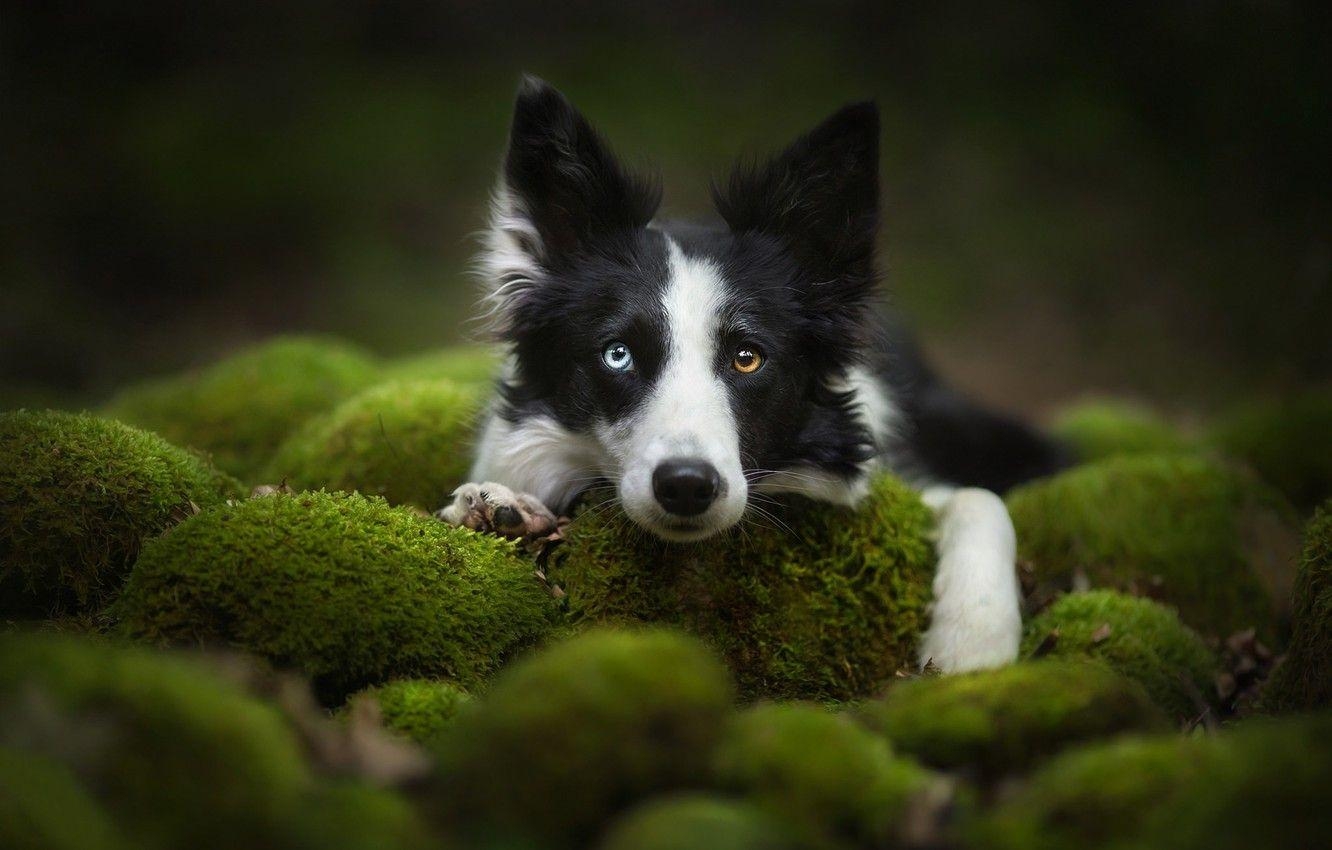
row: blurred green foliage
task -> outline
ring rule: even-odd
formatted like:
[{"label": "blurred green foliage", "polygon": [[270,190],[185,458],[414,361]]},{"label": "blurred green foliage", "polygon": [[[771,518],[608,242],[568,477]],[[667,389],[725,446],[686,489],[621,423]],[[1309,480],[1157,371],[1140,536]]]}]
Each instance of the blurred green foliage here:
[{"label": "blurred green foliage", "polygon": [[668,214],[706,212],[706,183],[738,154],[770,151],[844,101],[875,95],[884,111],[885,255],[892,297],[915,317],[948,370],[980,394],[1022,407],[1088,388],[1186,402],[1283,389],[1332,374],[1325,322],[1332,309],[1329,221],[1332,135],[1326,9],[1312,2],[1092,6],[1043,0],[1002,3],[664,4],[397,2],[125,4],[96,1],[13,7],[0,31],[0,70],[6,114],[23,116],[0,127],[6,207],[0,214],[0,406],[95,399],[126,379],[202,362],[239,343],[282,330],[337,332],[389,354],[445,344],[464,335],[473,292],[463,273],[503,143],[511,95],[521,70],[539,73],[566,90],[630,160],[651,159],[665,175]]}]

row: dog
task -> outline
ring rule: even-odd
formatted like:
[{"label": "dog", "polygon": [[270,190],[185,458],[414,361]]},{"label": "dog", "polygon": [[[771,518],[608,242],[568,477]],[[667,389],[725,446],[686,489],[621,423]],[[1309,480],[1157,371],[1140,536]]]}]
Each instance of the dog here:
[{"label": "dog", "polygon": [[579,110],[545,81],[527,77],[517,95],[508,145],[478,263],[486,318],[509,353],[494,401],[485,414],[469,482],[455,491],[440,518],[458,524],[482,501],[512,526],[522,516],[554,521],[594,482],[611,482],[625,513],[640,527],[666,541],[700,541],[736,527],[756,494],[793,494],[847,506],[857,505],[876,470],[888,469],[917,486],[938,518],[938,562],[929,627],[921,642],[920,659],[951,673],[1002,665],[1016,659],[1021,628],[1013,526],[999,492],[1065,465],[1063,449],[1027,425],[981,409],[948,387],[927,367],[901,323],[877,310],[875,247],[879,220],[878,111],[872,102],[848,104],[768,161],[741,163],[713,191],[717,225],[659,221],[660,183],[628,170]]}]

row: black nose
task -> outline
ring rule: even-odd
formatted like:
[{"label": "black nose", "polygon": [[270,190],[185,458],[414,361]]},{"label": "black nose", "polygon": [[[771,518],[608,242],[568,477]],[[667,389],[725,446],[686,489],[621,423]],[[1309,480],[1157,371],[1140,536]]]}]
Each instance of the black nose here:
[{"label": "black nose", "polygon": [[720,487],[720,476],[715,467],[705,461],[694,459],[665,461],[654,470],[652,481],[654,496],[665,511],[678,516],[694,516],[706,511],[716,498]]}]

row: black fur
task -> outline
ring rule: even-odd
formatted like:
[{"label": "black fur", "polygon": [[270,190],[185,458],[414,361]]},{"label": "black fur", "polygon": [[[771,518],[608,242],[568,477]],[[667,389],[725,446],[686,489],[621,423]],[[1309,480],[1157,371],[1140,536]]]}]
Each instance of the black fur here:
[{"label": "black fur", "polygon": [[[855,397],[837,388],[850,366],[872,364],[902,410],[908,427],[894,445],[878,447],[903,473],[999,490],[1058,467],[1060,452],[1033,430],[977,409],[949,391],[927,370],[904,334],[878,334],[870,306],[875,290],[874,242],[878,223],[878,112],[872,102],[847,106],[765,164],[739,165],[713,195],[724,227],[660,224],[647,228],[661,199],[657,182],[629,173],[583,117],[555,89],[529,78],[519,93],[504,173],[508,189],[532,218],[543,244],[532,248],[542,267],[542,279],[511,305],[504,335],[517,354],[518,375],[502,387],[506,416],[515,421],[536,413],[552,415],[569,430],[587,433],[595,422],[622,422],[647,395],[665,364],[666,319],[659,300],[668,277],[667,234],[687,256],[706,258],[720,268],[727,287],[717,372],[727,383],[741,441],[742,461],[748,473],[809,465],[849,480],[862,475],[876,448],[854,414]],[[611,339],[629,344],[637,366],[631,374],[604,369],[599,354]],[[731,351],[756,345],[767,359],[763,369],[745,376],[728,367]]]}]

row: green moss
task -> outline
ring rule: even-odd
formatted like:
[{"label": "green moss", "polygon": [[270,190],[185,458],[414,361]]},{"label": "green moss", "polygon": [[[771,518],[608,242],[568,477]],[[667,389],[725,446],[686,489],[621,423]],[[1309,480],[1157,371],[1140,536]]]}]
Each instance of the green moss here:
[{"label": "green moss", "polygon": [[57,762],[36,755],[0,748],[0,846],[13,850],[113,850],[130,847],[105,812],[80,786],[70,770]]},{"label": "green moss", "polygon": [[601,850],[698,850],[703,847],[712,850],[778,850],[795,846],[758,808],[746,803],[701,794],[666,797],[650,801],[630,811],[613,823],[598,846]]},{"label": "green moss", "polygon": [[253,478],[285,438],[310,417],[325,411],[380,379],[379,366],[361,350],[339,341],[305,337],[283,337],[249,348],[229,358],[195,372],[154,381],[126,389],[107,404],[105,414],[157,432],[173,442],[211,453],[218,467],[256,484]]},{"label": "green moss", "polygon": [[608,819],[624,808],[653,795],[693,786],[706,774],[711,753],[732,705],[733,691],[724,667],[698,641],[666,630],[596,630],[557,644],[511,666],[497,677],[488,693],[462,711],[439,743],[442,771],[440,801],[455,831],[477,844],[511,842],[502,846],[584,847]]},{"label": "green moss", "polygon": [[1322,500],[1332,496],[1332,452],[1327,445],[1332,431],[1332,389],[1321,389],[1274,402],[1249,404],[1223,417],[1210,432],[1210,440],[1219,450],[1248,464],[1264,479],[1279,489],[1297,506],[1310,510]]},{"label": "green moss", "polygon": [[1291,718],[1280,723],[1251,722],[1215,737],[1130,739],[1065,754],[1037,773],[1029,784],[970,829],[968,845],[977,848],[1048,850],[1107,848],[1168,847],[1177,850],[1250,850],[1255,847],[1322,847],[1332,830],[1332,809],[1326,804],[1332,779],[1332,717]]},{"label": "green moss", "polygon": [[1279,711],[1307,710],[1332,707],[1332,500],[1328,500],[1317,512],[1306,528],[1303,556],[1294,594],[1295,608],[1293,637],[1285,657],[1273,674],[1261,698],[1265,709]]},{"label": "green moss", "polygon": [[20,411],[0,414],[0,615],[46,615],[96,606],[118,589],[144,542],[199,508],[221,503],[226,497],[238,495],[240,485],[195,456],[150,433],[85,414]]},{"label": "green moss", "polygon": [[317,786],[304,796],[285,817],[275,832],[277,836],[266,846],[289,847],[299,850],[439,850],[440,846],[429,833],[425,823],[407,799],[386,790],[344,780]]},{"label": "green moss", "polygon": [[[1052,657],[1096,659],[1141,684],[1157,704],[1178,721],[1198,716],[1213,694],[1218,661],[1197,634],[1181,623],[1175,612],[1159,603],[1110,591],[1094,591],[1065,595],[1027,624],[1021,651],[1027,656],[1043,645]],[[1052,647],[1047,639],[1056,631]]]},{"label": "green moss", "polygon": [[60,761],[93,793],[136,846],[245,847],[268,833],[309,782],[297,743],[276,710],[252,700],[180,658],[88,640],[54,635],[10,635],[0,638],[0,745]]},{"label": "green moss", "polygon": [[425,509],[437,509],[466,477],[470,464],[472,427],[484,397],[476,386],[461,386],[446,380],[393,382],[374,387],[340,404],[332,411],[310,420],[282,444],[262,477],[271,482],[287,480],[292,487],[356,491],[384,497],[392,504],[409,504]]},{"label": "green moss", "polygon": [[807,845],[821,847],[895,846],[903,836],[905,821],[914,803],[925,799],[936,780],[931,774],[909,760],[895,758],[886,740],[871,733],[850,718],[810,704],[759,704],[734,718],[715,756],[714,771],[719,788],[747,796]]},{"label": "green moss", "polygon": [[954,676],[920,678],[893,683],[883,699],[862,704],[856,712],[869,727],[886,737],[896,749],[938,769],[972,769],[988,780],[1025,768],[1072,744],[1137,731],[1165,730],[1171,726],[1163,712],[1154,704],[1142,686],[1101,665],[1054,660],[1040,660],[989,671]]},{"label": "green moss", "polygon": [[1199,455],[1119,456],[1070,470],[1053,478],[1019,487],[1006,498],[1017,532],[1019,559],[1030,567],[1038,583],[1068,590],[1077,576],[1084,575],[1093,587],[1106,587],[1160,598],[1177,607],[1184,621],[1206,635],[1223,636],[1253,626],[1270,639],[1276,630],[1277,609],[1272,590],[1289,584],[1292,570],[1294,537],[1289,508],[1280,496],[1241,472]]},{"label": "green moss", "polygon": [[496,350],[483,346],[462,345],[449,347],[399,359],[386,364],[385,374],[388,379],[415,380],[433,380],[442,379],[465,385],[489,385],[499,371],[500,357]]},{"label": "green moss", "polygon": [[1126,402],[1107,399],[1096,399],[1083,402],[1063,411],[1052,425],[1052,433],[1073,447],[1078,457],[1085,462],[1120,454],[1135,454],[1169,452],[1191,449],[1196,444],[1173,426],[1146,408]]},{"label": "green moss", "polygon": [[360,692],[363,696],[374,700],[379,707],[385,728],[421,743],[426,743],[435,739],[447,728],[471,697],[451,682],[419,679],[407,679],[395,681]]},{"label": "green moss", "polygon": [[152,642],[191,645],[218,643],[247,649],[277,664],[295,666],[314,678],[324,697],[334,699],[367,684],[416,676],[450,678],[465,687],[479,683],[514,651],[535,641],[550,621],[552,602],[512,544],[436,521],[361,495],[316,492],[260,498],[198,514],[146,546],[115,610],[127,635]]},{"label": "green moss", "polygon": [[696,545],[667,545],[639,532],[619,514],[592,511],[575,520],[548,573],[565,589],[572,622],[639,621],[672,623],[704,638],[727,659],[745,697],[847,699],[869,693],[902,666],[914,663],[915,643],[926,624],[934,555],[928,536],[933,519],[917,495],[893,478],[881,477],[857,511],[803,502],[781,516],[749,521],[727,537]]}]

